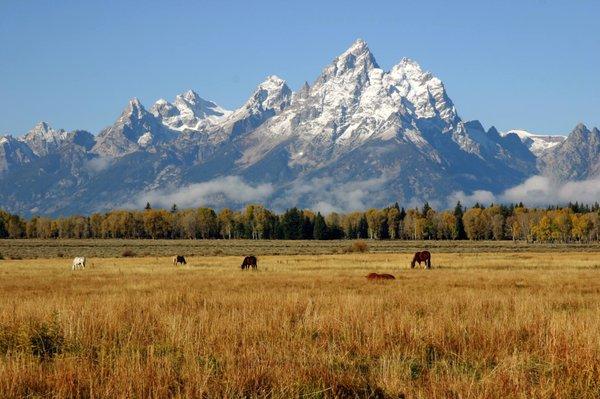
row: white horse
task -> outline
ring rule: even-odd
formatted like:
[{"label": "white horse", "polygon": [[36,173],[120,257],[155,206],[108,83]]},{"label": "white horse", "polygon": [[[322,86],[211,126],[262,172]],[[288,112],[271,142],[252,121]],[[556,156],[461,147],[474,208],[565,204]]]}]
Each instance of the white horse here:
[{"label": "white horse", "polygon": [[84,269],[86,265],[86,258],[84,257],[75,257],[73,261],[72,268],[72,270],[80,269]]}]

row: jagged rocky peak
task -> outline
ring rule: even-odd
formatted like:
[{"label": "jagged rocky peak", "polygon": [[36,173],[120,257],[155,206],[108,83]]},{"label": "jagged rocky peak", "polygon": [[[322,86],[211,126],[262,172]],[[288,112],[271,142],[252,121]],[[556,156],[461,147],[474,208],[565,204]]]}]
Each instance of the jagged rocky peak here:
[{"label": "jagged rocky peak", "polygon": [[150,109],[150,111],[154,116],[162,118],[167,118],[175,116],[179,114],[179,110],[175,106],[164,99],[159,99]]},{"label": "jagged rocky peak", "polygon": [[245,104],[225,117],[214,122],[214,126],[206,126],[206,130],[213,133],[210,138],[214,142],[221,142],[229,138],[238,137],[252,131],[269,119],[285,110],[290,105],[293,93],[284,80],[274,75],[267,77],[264,81],[260,83]]},{"label": "jagged rocky peak", "polygon": [[279,112],[289,105],[292,97],[292,92],[284,80],[274,75],[271,75],[259,85],[248,101],[246,102],[245,107],[257,111],[272,110],[276,112]]},{"label": "jagged rocky peak", "polygon": [[540,157],[540,168],[545,174],[553,177],[559,180],[580,180],[600,177],[600,131],[596,128],[590,129],[581,123],[576,126],[565,140],[548,151]]},{"label": "jagged rocky peak", "polygon": [[11,135],[7,135],[3,136],[0,136],[0,173],[6,172],[14,167],[23,165],[28,163],[35,159],[36,156],[27,144],[15,138]]},{"label": "jagged rocky peak", "polygon": [[52,129],[48,123],[43,121],[36,124],[24,137],[26,141],[36,138],[42,138],[46,140],[53,140],[62,139],[66,136],[66,132],[63,129],[57,130]]},{"label": "jagged rocky peak", "polygon": [[141,103],[137,97],[133,97],[135,98],[130,99],[127,106],[125,108],[116,123],[126,123],[132,120],[140,120],[150,114]]},{"label": "jagged rocky peak", "polygon": [[64,129],[56,130],[51,128],[49,124],[45,122],[40,122],[34,126],[22,139],[32,150],[37,156],[43,156],[57,150],[57,149],[67,138],[67,133]]},{"label": "jagged rocky peak", "polygon": [[139,138],[150,131],[152,140],[148,140],[148,135],[146,140],[141,140],[146,144],[153,142],[166,142],[173,138],[173,134],[160,123],[160,119],[156,117],[145,109],[137,98],[134,98],[129,101],[127,106],[113,125],[102,130],[98,135],[93,151],[100,155],[114,157],[120,156],[140,150]]},{"label": "jagged rocky peak", "polygon": [[176,96],[174,103],[175,107],[179,110],[182,116],[190,116],[199,119],[221,117],[229,113],[229,112],[211,101],[206,100],[202,98],[193,90],[189,90],[184,93]]},{"label": "jagged rocky peak", "polygon": [[572,131],[569,136],[570,140],[577,139],[577,140],[581,139],[585,140],[589,138],[592,133],[592,132],[586,125],[582,123],[578,123]]},{"label": "jagged rocky peak", "polygon": [[368,74],[371,69],[378,68],[378,65],[375,59],[364,40],[358,39],[344,52],[339,56],[334,59],[332,63],[325,68],[315,83],[315,87],[333,79],[352,75],[356,76],[361,84],[365,83],[368,79]]},{"label": "jagged rocky peak", "polygon": [[332,68],[338,76],[352,69],[368,70],[374,68],[379,68],[377,63],[366,42],[361,39],[357,39],[347,50],[334,60],[334,62],[328,68]]},{"label": "jagged rocky peak", "polygon": [[548,135],[532,133],[528,131],[520,129],[513,129],[501,134],[506,137],[514,137],[526,145],[533,154],[538,157],[542,156],[561,143],[566,139],[566,136],[558,135]]},{"label": "jagged rocky peak", "polygon": [[441,80],[422,68],[416,61],[408,58],[402,58],[401,61],[392,68],[389,74],[390,79],[399,96],[406,98],[414,107],[414,111],[417,117],[422,118],[432,118],[438,116],[445,121],[450,123],[458,121],[457,113],[453,104],[447,94],[444,86]]},{"label": "jagged rocky peak", "polygon": [[164,125],[171,129],[181,131],[189,131],[204,130],[210,125],[231,114],[231,111],[225,109],[213,102],[203,99],[194,90],[189,90],[184,93],[177,95],[173,103],[163,99],[158,100],[151,108],[152,114],[161,120]]},{"label": "jagged rocky peak", "polygon": [[582,123],[579,123],[560,146],[557,146],[557,150],[567,147],[572,147],[580,152],[590,152],[590,151],[596,155],[600,152],[600,131],[595,127],[590,129]]}]

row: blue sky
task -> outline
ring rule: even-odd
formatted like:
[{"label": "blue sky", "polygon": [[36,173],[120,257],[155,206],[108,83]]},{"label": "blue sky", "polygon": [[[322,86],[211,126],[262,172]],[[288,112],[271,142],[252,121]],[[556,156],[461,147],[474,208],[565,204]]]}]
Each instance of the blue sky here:
[{"label": "blue sky", "polygon": [[515,1],[300,1],[296,2],[270,1],[22,1],[0,0],[0,134],[21,135],[41,120],[64,129],[83,128],[95,133],[116,119],[129,98],[136,96],[148,107],[159,98],[173,99],[175,95],[192,87],[203,97],[231,109],[241,105],[267,75],[276,74],[285,79],[295,91],[305,80],[312,82],[327,64],[359,37],[367,41],[379,64],[388,70],[404,56],[412,58],[442,79],[461,116],[465,119],[479,119],[486,126],[496,125],[499,129],[521,128],[543,133],[567,133],[579,122],[600,127],[600,1],[563,1],[525,0]]}]

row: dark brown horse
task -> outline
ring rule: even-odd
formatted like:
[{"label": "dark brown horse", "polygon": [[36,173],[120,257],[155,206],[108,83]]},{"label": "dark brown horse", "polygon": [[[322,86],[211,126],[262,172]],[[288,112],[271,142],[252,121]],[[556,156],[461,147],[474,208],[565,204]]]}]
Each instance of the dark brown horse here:
[{"label": "dark brown horse", "polygon": [[246,256],[243,261],[241,265],[241,269],[243,270],[253,268],[253,269],[257,269],[257,258],[254,256]]},{"label": "dark brown horse", "polygon": [[176,267],[179,264],[185,265],[187,263],[184,256],[178,255],[177,255],[173,257],[173,263]]},{"label": "dark brown horse", "polygon": [[393,275],[389,274],[387,274],[371,273],[366,276],[366,278],[369,280],[391,280],[396,278]]},{"label": "dark brown horse", "polygon": [[416,252],[411,263],[411,268],[415,268],[415,263],[419,262],[419,266],[421,265],[421,261],[425,263],[425,268],[430,270],[431,266],[431,255],[429,251],[423,251],[421,252]]}]

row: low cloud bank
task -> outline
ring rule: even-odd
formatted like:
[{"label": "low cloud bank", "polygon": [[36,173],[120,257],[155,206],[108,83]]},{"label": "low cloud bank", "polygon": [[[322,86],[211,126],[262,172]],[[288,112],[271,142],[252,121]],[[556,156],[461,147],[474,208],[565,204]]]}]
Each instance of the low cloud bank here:
[{"label": "low cloud bank", "polygon": [[310,209],[327,214],[333,212],[347,212],[357,210],[363,210],[369,208],[375,202],[378,195],[385,189],[385,185],[388,180],[386,176],[359,181],[340,183],[329,177],[295,181],[292,186],[284,190],[274,204],[275,209],[284,209],[299,203],[308,203]]},{"label": "low cloud bank", "polygon": [[523,183],[508,189],[499,195],[495,195],[489,191],[483,190],[477,190],[470,194],[466,194],[461,191],[455,192],[448,197],[448,206],[452,206],[459,200],[465,205],[470,206],[477,202],[484,204],[497,203],[515,203],[522,202],[526,205],[531,206],[542,206],[562,204],[570,202],[592,203],[600,200],[600,177],[581,181],[557,182],[550,178],[543,176],[532,176]]},{"label": "low cloud bank", "polygon": [[274,191],[272,184],[261,184],[253,186],[245,182],[238,176],[228,176],[204,182],[192,184],[182,187],[171,189],[149,191],[142,194],[134,206],[139,208],[149,201],[154,206],[163,207],[167,208],[175,204],[181,208],[186,208],[202,206],[223,206],[229,203],[234,203],[241,204],[250,202],[266,200]]},{"label": "low cloud bank", "polygon": [[[171,189],[154,190],[143,193],[127,207],[139,208],[150,202],[153,206],[167,208],[175,204],[182,208],[205,206],[217,207],[248,204],[252,202],[269,203],[272,209],[280,211],[299,204],[307,204],[310,209],[324,213],[364,210],[388,200],[386,195],[389,179],[385,176],[359,181],[340,183],[329,177],[295,181],[287,187],[276,193],[273,185],[269,183],[254,185],[247,183],[239,176],[228,176],[208,181]],[[583,181],[557,182],[545,176],[533,176],[521,184],[510,188],[498,195],[486,190],[477,190],[468,194],[462,191],[456,191],[446,198],[445,203],[429,202],[435,208],[452,207],[459,201],[464,205],[471,206],[477,202],[486,205],[493,203],[515,203],[522,202],[528,206],[537,206],[558,205],[570,202],[591,203],[600,200],[600,177]],[[423,202],[412,200],[404,206],[420,206]]]}]

